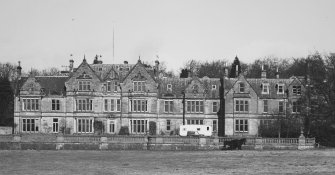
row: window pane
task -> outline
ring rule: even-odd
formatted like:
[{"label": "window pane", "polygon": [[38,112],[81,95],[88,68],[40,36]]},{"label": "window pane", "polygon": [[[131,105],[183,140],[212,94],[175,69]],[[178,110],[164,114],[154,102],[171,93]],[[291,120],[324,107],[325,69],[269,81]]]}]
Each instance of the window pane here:
[{"label": "window pane", "polygon": [[191,102],[189,101],[187,101],[187,112],[191,112]]},{"label": "window pane", "polygon": [[248,101],[245,101],[245,111],[249,111],[248,106],[249,108],[248,104]]},{"label": "window pane", "polygon": [[121,100],[119,99],[117,99],[117,111],[120,111],[121,105]]},{"label": "window pane", "polygon": [[111,102],[110,108],[111,106],[111,111],[115,111],[115,106],[114,99],[111,99],[110,103]]},{"label": "window pane", "polygon": [[239,104],[239,100],[236,100],[236,106],[235,104],[236,110],[236,111],[240,111]]}]

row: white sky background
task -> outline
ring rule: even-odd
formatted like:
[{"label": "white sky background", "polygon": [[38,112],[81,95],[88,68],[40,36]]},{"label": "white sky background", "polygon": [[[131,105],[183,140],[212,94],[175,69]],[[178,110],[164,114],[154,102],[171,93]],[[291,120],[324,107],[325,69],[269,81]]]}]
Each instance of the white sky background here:
[{"label": "white sky background", "polygon": [[[88,63],[92,63],[95,55],[102,55],[103,63],[122,63],[125,59],[131,64],[136,63],[140,54],[141,60],[152,63],[157,59],[155,55],[159,55],[159,61],[164,61],[169,69],[178,72],[184,63],[189,59],[204,60],[210,60],[224,59],[232,62],[236,54],[244,62],[250,63],[255,59],[270,56],[285,58],[290,57],[301,57],[317,51],[327,53],[335,51],[335,0],[329,0],[219,0],[122,0],[0,0],[0,62],[9,62],[16,63],[21,60],[24,71],[28,71],[33,67],[39,69],[54,67],[61,69],[62,64],[67,66],[72,53],[76,68],[81,63],[85,53]],[[113,25],[115,30],[115,58],[113,61]]]}]

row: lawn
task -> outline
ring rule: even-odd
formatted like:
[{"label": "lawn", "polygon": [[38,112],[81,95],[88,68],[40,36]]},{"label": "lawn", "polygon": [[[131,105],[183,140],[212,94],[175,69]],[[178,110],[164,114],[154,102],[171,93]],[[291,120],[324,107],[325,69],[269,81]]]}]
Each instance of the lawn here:
[{"label": "lawn", "polygon": [[327,150],[299,151],[195,151],[176,152],[172,151],[34,151],[30,150],[26,151],[0,151],[0,174],[92,174],[157,174],[161,175],[168,174],[335,174],[335,150],[329,149]]}]

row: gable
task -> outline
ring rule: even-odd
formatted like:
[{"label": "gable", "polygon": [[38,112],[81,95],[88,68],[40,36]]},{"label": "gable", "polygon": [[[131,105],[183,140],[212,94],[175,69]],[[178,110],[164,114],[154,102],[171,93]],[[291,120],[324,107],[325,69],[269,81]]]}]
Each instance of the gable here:
[{"label": "gable", "polygon": [[104,81],[111,80],[120,80],[119,77],[119,76],[115,70],[114,69],[113,67],[106,75],[103,79]]},{"label": "gable", "polygon": [[[247,94],[256,93],[254,89],[253,90],[253,86],[248,82],[250,81],[247,81],[243,75],[240,75],[232,84],[232,88],[227,92],[229,93],[233,92],[235,94]],[[244,92],[240,92],[240,84],[243,84],[244,88]]]},{"label": "gable", "polygon": [[37,82],[35,77],[30,77],[25,81],[20,90],[21,91],[20,94],[25,95],[40,95],[41,87],[40,83]]},{"label": "gable", "polygon": [[193,98],[195,97],[202,98],[208,93],[209,93],[207,89],[206,90],[202,82],[197,78],[193,78],[186,88],[185,91],[185,96],[189,98],[191,97]]},{"label": "gable", "polygon": [[73,74],[71,76],[65,84],[68,91],[77,90],[78,88],[78,82],[81,81],[87,81],[91,82],[91,86],[92,90],[99,91],[97,90],[101,89],[100,80],[99,76],[96,75],[94,70],[91,68],[89,64],[88,65],[85,59],[83,61]]},{"label": "gable", "polygon": [[133,88],[134,82],[144,82],[145,86],[145,91],[148,92],[157,92],[158,85],[154,79],[147,71],[140,61],[130,70],[130,71],[127,76],[126,76],[122,82],[123,84],[123,88],[122,86],[123,91],[129,92],[133,92],[134,90],[134,86]]}]

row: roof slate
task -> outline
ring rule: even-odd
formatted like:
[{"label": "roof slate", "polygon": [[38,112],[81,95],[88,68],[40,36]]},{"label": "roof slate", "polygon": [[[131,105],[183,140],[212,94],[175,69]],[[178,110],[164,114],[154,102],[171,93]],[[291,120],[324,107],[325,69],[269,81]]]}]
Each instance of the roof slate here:
[{"label": "roof slate", "polygon": [[[35,77],[37,84],[38,82],[41,86],[41,88],[44,88],[44,91],[46,95],[62,95],[64,91],[65,83],[68,79],[70,77],[66,76],[37,76]],[[21,88],[28,79],[30,77],[22,77],[20,81],[18,83],[18,88],[21,89]]]}]

